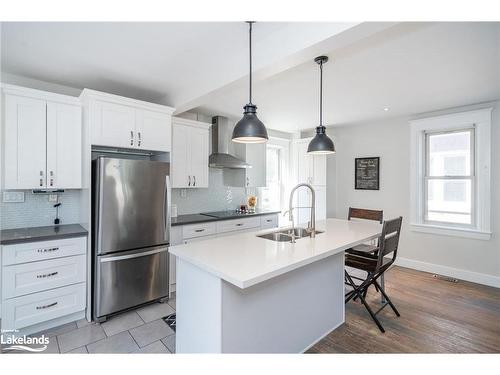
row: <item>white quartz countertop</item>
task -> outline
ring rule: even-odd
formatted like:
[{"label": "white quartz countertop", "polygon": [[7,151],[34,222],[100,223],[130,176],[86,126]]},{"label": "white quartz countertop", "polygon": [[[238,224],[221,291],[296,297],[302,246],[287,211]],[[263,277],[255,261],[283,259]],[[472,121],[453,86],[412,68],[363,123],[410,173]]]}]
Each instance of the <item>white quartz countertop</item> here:
[{"label": "white quartz countertop", "polygon": [[325,232],[318,234],[313,238],[305,238],[297,239],[296,243],[284,242],[277,242],[259,237],[255,235],[276,231],[277,227],[270,230],[242,233],[185,244],[170,247],[170,253],[240,288],[246,288],[341,252],[351,247],[378,237],[382,227],[379,223],[367,221],[350,221],[338,219],[328,219],[316,223],[316,229]]}]

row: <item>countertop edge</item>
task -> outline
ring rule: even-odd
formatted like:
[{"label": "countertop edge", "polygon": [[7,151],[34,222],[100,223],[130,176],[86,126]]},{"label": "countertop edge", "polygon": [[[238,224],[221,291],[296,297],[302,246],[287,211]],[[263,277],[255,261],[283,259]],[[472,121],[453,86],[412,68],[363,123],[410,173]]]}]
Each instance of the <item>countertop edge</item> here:
[{"label": "countertop edge", "polygon": [[[176,251],[175,246],[170,248],[168,252],[188,262],[217,277],[229,283],[242,289],[245,289],[274,278],[286,273],[308,265],[315,262],[337,254],[343,252],[347,249],[378,237],[378,233],[368,238],[362,239],[338,248],[329,250],[315,256],[298,261],[274,270],[269,271],[257,276],[252,277],[245,279],[237,279],[218,270],[214,269],[199,261],[183,254],[180,254]],[[264,231],[260,231],[252,232],[253,234]]]},{"label": "countertop edge", "polygon": [[[24,237],[8,239],[4,239],[0,238],[0,245],[4,246],[11,245],[34,242],[48,241],[60,239],[80,237],[88,237],[88,232],[82,225],[78,224],[67,224],[70,225],[77,225],[81,228],[73,232],[67,233],[56,233],[44,235],[36,235],[29,237]],[[32,228],[21,228],[18,230],[26,230]],[[33,229],[39,228],[41,227],[33,227]]]}]

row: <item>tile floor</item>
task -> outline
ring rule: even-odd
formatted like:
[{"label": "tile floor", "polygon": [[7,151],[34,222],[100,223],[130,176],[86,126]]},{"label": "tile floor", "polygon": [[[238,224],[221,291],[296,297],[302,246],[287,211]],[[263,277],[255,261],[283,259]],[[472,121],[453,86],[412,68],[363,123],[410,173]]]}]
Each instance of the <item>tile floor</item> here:
[{"label": "tile floor", "polygon": [[51,338],[47,350],[42,353],[68,353],[72,354],[95,353],[175,353],[175,333],[161,318],[175,312],[175,298],[163,303],[157,303],[118,315],[101,324],[87,322],[85,319],[60,326],[32,335],[36,336],[43,334]]}]

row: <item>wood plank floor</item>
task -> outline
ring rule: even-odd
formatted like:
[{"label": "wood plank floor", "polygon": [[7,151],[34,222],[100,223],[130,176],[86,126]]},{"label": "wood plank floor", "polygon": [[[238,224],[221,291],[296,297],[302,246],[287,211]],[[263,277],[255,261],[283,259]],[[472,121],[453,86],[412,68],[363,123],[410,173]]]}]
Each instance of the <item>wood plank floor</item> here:
[{"label": "wood plank floor", "polygon": [[[500,353],[500,289],[480,285],[464,281],[453,283],[435,278],[431,274],[400,267],[394,267],[386,273],[386,290],[401,314],[398,319],[388,305],[378,316],[387,333],[381,333],[361,303],[350,301],[346,306],[346,323],[312,347],[307,353]],[[369,303],[375,312],[380,304],[380,296],[371,286],[368,296]]]}]

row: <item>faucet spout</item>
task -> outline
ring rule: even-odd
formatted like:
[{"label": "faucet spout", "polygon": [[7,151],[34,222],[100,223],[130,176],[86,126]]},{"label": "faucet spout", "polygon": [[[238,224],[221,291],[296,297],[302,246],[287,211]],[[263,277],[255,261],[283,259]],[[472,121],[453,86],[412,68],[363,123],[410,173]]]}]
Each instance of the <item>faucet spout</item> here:
[{"label": "faucet spout", "polygon": [[311,238],[314,238],[316,233],[315,224],[315,191],[311,184],[304,183],[298,183],[292,190],[290,194],[289,203],[289,209],[288,211],[289,215],[289,219],[292,223],[292,232],[294,227],[293,220],[293,197],[296,190],[301,187],[307,187],[311,192],[310,218],[307,230],[310,234]]}]

